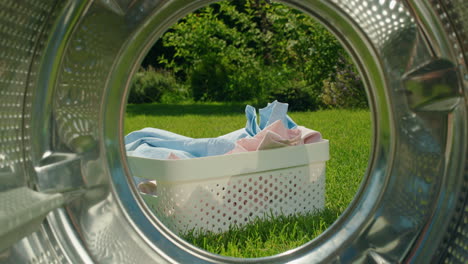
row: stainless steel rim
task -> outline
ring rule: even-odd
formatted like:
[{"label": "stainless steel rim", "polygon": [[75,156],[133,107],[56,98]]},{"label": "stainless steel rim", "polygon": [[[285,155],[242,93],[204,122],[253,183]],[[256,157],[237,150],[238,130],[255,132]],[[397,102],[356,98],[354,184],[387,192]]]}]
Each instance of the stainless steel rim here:
[{"label": "stainless steel rim", "polygon": [[[448,260],[463,262],[468,253],[465,249],[468,225],[465,206],[468,180],[464,175],[467,142],[466,89],[466,48],[461,40],[468,41],[463,29],[454,23],[454,14],[461,16],[461,21],[468,21],[466,11],[452,11],[458,2],[359,0],[289,0],[283,1],[316,17],[339,37],[354,58],[364,78],[371,101],[374,125],[374,148],[367,175],[357,196],[345,213],[321,236],[301,247],[276,256],[258,259],[236,259],[217,256],[196,248],[177,237],[155,219],[144,205],[131,184],[123,146],[123,118],[129,77],[135,71],[145,52],[170,25],[186,14],[213,1],[188,1],[180,0],[158,1],[103,0],[97,1],[44,1],[40,5],[32,1],[16,4],[3,0],[0,6],[13,6],[20,16],[26,17],[28,4],[40,11],[30,13],[30,33],[19,25],[17,31],[7,29],[16,16],[0,17],[0,33],[17,36],[37,34],[25,51],[16,51],[16,39],[0,42],[0,47],[9,48],[0,55],[8,63],[0,64],[0,98],[9,99],[14,91],[22,101],[15,115],[20,115],[18,129],[9,120],[0,122],[5,134],[20,135],[21,150],[14,152],[6,140],[0,142],[0,172],[1,194],[8,198],[12,190],[23,191],[59,208],[49,213],[37,231],[0,253],[0,261],[10,262],[29,261],[37,263],[62,262],[136,263],[167,262],[196,263],[255,263],[296,261],[305,263],[356,262],[426,262]],[[17,104],[0,103],[0,109],[10,109]],[[44,212],[37,210],[36,221],[50,209],[45,208]],[[18,162],[6,162],[14,155],[19,155]],[[449,249],[461,243],[462,250]],[[16,78],[23,78],[24,84],[18,85]],[[35,192],[17,188],[32,187]]]}]

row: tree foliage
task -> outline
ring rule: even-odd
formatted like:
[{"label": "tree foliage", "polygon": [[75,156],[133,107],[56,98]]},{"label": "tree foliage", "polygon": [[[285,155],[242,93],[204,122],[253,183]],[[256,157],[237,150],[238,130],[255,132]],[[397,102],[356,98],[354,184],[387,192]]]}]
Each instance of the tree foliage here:
[{"label": "tree foliage", "polygon": [[341,62],[335,75],[331,76],[323,81],[323,91],[320,97],[323,103],[330,108],[364,108],[368,107],[368,102],[364,87],[360,77],[352,63],[344,61],[349,59],[345,57],[340,57]]},{"label": "tree foliage", "polygon": [[264,0],[239,0],[218,2],[188,15],[167,31],[155,46],[160,52],[150,52],[152,58],[146,58],[145,62],[153,61],[153,65],[172,71],[183,82],[189,85],[194,99],[204,101],[254,101],[261,102],[273,99],[280,99],[296,105],[299,110],[314,109],[323,105],[322,97],[324,81],[332,79],[347,60],[341,60],[347,54],[332,34],[309,16],[297,10],[278,3],[269,3]]}]

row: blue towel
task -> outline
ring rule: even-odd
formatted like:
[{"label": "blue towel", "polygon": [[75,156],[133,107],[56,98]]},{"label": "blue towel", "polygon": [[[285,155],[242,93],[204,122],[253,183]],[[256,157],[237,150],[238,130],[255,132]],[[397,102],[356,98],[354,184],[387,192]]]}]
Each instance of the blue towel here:
[{"label": "blue towel", "polygon": [[270,103],[264,108],[259,109],[260,117],[260,125],[257,125],[256,109],[248,104],[245,111],[246,113],[247,123],[245,129],[249,135],[253,137],[262,130],[273,123],[278,120],[282,121],[283,125],[289,129],[293,129],[297,127],[296,123],[287,115],[288,107],[288,103],[281,103],[276,100],[274,102]]},{"label": "blue towel", "polygon": [[235,145],[232,141],[224,138],[206,138],[196,139],[187,137],[163,130],[154,128],[146,128],[131,133],[125,138],[126,148],[128,155],[135,156],[158,159],[167,159],[170,153],[173,153],[182,159],[201,157],[217,155],[221,155],[233,149]]},{"label": "blue towel", "polygon": [[196,139],[184,136],[164,130],[153,128],[145,128],[141,130],[132,132],[125,137],[125,145],[128,155],[142,157],[157,159],[167,159],[170,153],[173,153],[180,158],[183,159],[221,155],[226,153],[233,149],[237,140],[254,136],[267,126],[278,120],[282,120],[283,124],[290,129],[298,127],[287,114],[288,104],[275,101],[270,103],[266,107],[259,110],[260,116],[260,125],[257,124],[257,117],[255,108],[249,105],[246,106],[245,112],[247,121],[246,127],[216,138],[206,138]]}]

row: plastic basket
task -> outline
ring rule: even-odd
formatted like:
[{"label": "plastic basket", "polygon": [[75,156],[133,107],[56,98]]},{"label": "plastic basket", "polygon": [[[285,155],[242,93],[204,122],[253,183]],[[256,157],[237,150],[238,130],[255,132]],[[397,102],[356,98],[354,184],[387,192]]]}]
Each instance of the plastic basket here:
[{"label": "plastic basket", "polygon": [[311,144],[261,151],[183,160],[158,160],[136,157],[128,157],[131,170],[134,176],[150,179],[155,179],[157,183],[157,196],[142,194],[143,198],[161,222],[177,233],[181,234],[192,229],[216,232],[222,232],[228,230],[231,225],[241,226],[256,218],[262,218],[268,215],[307,213],[323,209],[325,201],[325,163],[329,158],[329,152],[328,139],[323,141]]}]

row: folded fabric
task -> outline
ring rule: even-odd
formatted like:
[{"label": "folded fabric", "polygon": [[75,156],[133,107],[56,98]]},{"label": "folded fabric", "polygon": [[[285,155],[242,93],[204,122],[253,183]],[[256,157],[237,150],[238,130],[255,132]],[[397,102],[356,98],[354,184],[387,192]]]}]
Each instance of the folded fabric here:
[{"label": "folded fabric", "polygon": [[259,109],[260,119],[260,125],[257,124],[257,120],[256,109],[248,104],[245,110],[247,121],[246,125],[245,130],[249,135],[253,137],[268,126],[274,123],[275,121],[280,120],[286,128],[291,129],[296,128],[297,125],[287,114],[289,104],[285,103],[281,103],[276,100],[274,102],[270,103],[264,108]]},{"label": "folded fabric", "polygon": [[127,154],[131,156],[143,157],[157,159],[167,159],[171,154],[174,159],[174,155],[182,159],[202,157],[217,155],[221,155],[233,149],[235,145],[231,140],[224,138],[206,138],[196,139],[187,137],[163,130],[152,128],[143,128],[145,129],[130,133],[125,139]]},{"label": "folded fabric", "polygon": [[302,127],[298,127],[297,129],[287,129],[283,124],[281,120],[277,120],[272,124],[268,126],[252,138],[244,138],[237,141],[234,149],[226,154],[230,154],[237,153],[262,150],[278,148],[288,146],[292,146],[317,142],[321,140],[321,135],[319,132]]},{"label": "folded fabric", "polygon": [[253,137],[265,128],[276,121],[280,120],[289,129],[298,127],[287,114],[288,104],[276,101],[269,103],[266,107],[259,110],[260,116],[260,127],[257,123],[256,109],[248,104],[245,111],[247,121],[246,127],[216,138],[206,138],[196,139],[184,136],[171,132],[154,128],[145,128],[141,130],[132,132],[125,137],[125,146],[128,155],[142,157],[157,159],[183,159],[221,155],[233,150],[236,142],[240,139]]},{"label": "folded fabric", "polygon": [[301,139],[303,144],[308,144],[318,142],[322,140],[322,137],[320,132],[307,128],[303,126],[299,126],[297,127],[301,132]]}]

